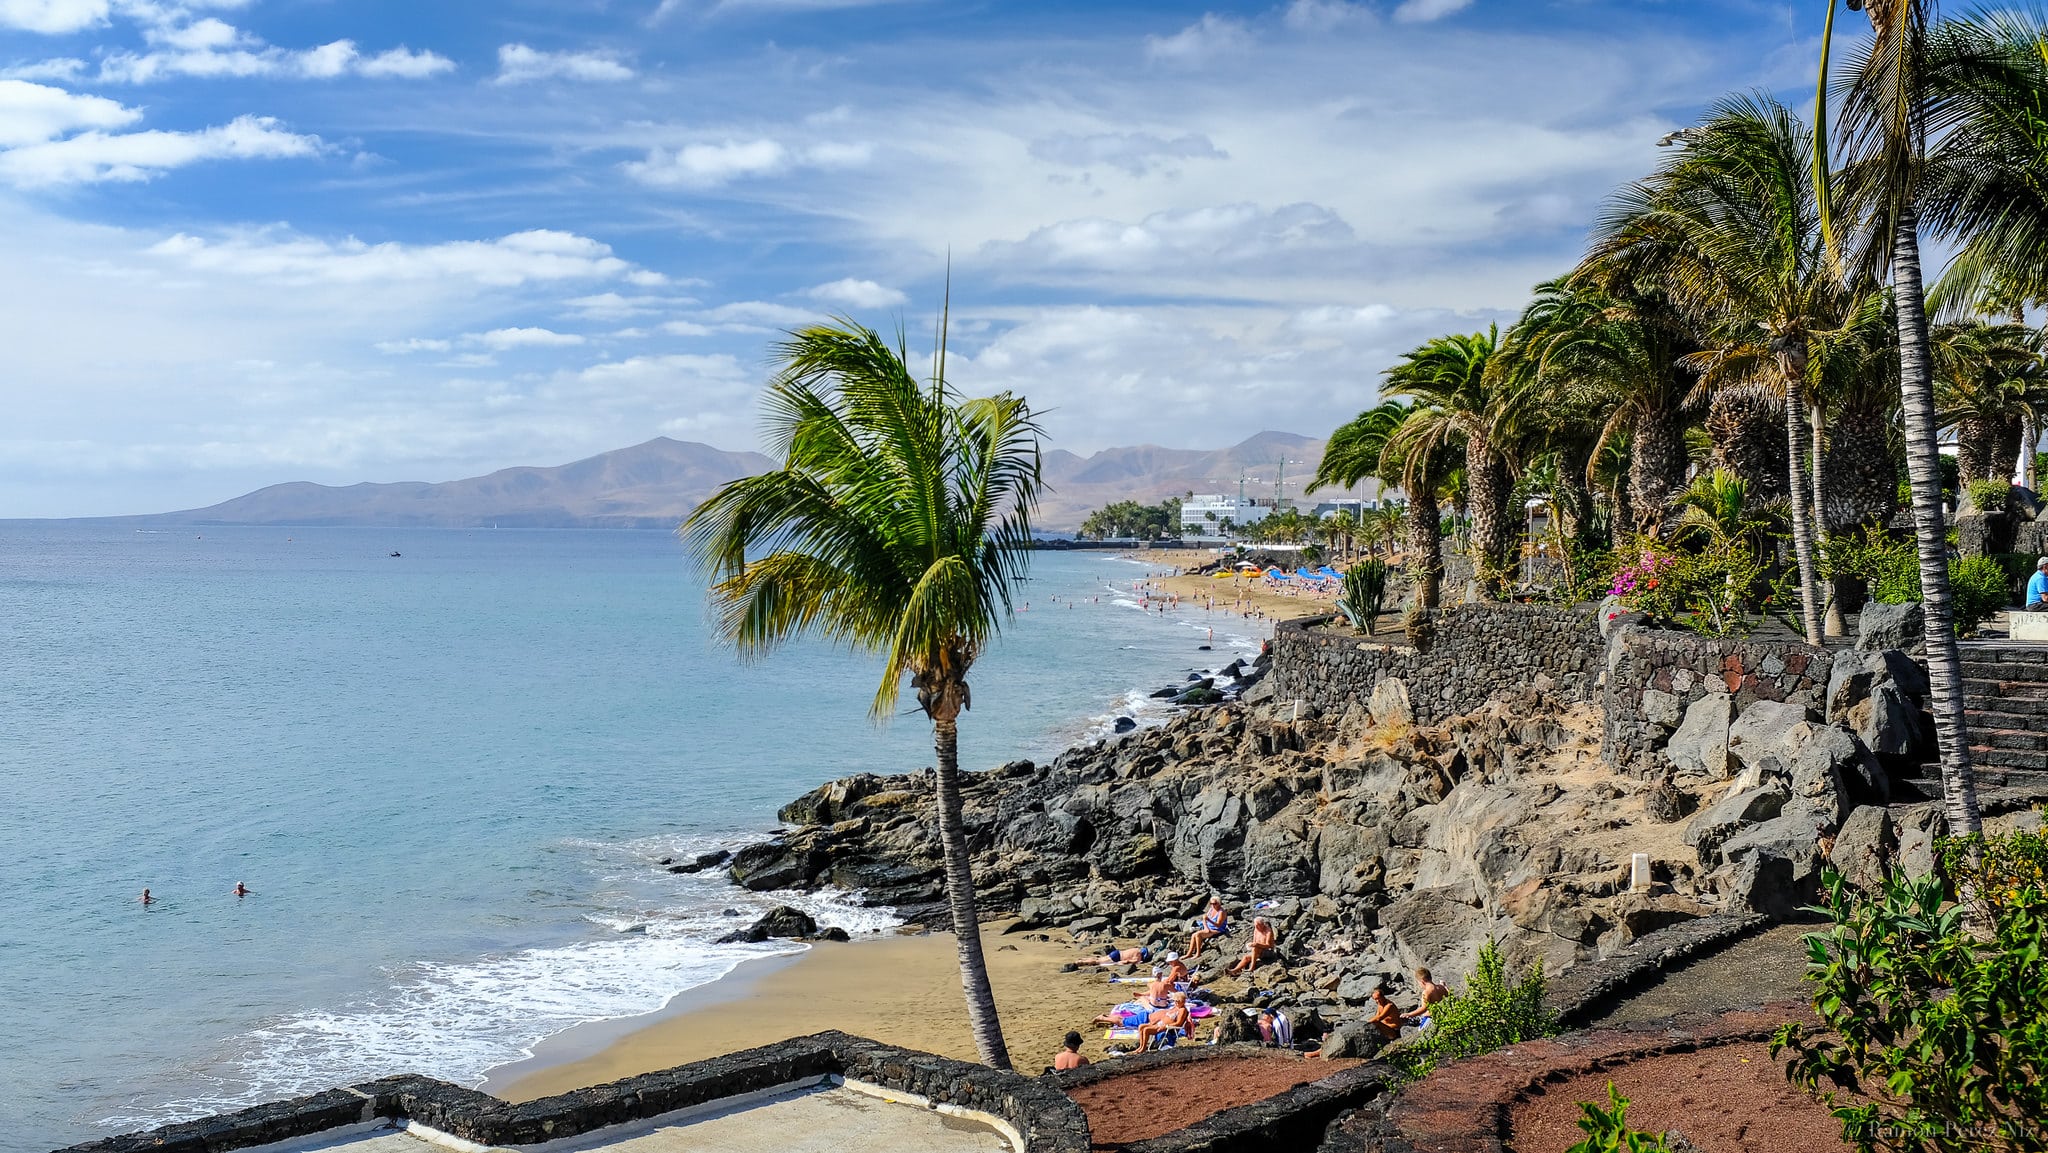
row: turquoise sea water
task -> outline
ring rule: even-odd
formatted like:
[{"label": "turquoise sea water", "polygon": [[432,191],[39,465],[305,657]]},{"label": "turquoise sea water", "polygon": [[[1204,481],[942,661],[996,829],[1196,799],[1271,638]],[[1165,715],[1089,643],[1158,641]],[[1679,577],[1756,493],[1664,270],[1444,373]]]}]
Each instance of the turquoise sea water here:
[{"label": "turquoise sea water", "polygon": [[[810,644],[746,665],[708,638],[700,585],[674,538],[662,533],[214,528],[153,533],[91,525],[0,525],[0,1111],[9,1146],[31,1151],[387,1073],[416,1070],[467,1083],[575,1022],[640,1014],[774,946],[709,946],[732,917],[772,903],[708,877],[667,875],[653,861],[754,839],[773,826],[775,807],[821,781],[855,771],[899,772],[929,763],[929,730],[916,714],[879,727],[865,719],[877,672],[871,660]],[[1127,590],[1142,569],[1098,553],[1035,557],[1029,604],[973,676],[976,706],[961,725],[965,766],[1051,754],[1149,706],[1142,692],[1255,648],[1254,625],[1230,617],[1138,612]],[[823,920],[859,931],[888,925],[887,914],[830,897],[806,899]]]}]

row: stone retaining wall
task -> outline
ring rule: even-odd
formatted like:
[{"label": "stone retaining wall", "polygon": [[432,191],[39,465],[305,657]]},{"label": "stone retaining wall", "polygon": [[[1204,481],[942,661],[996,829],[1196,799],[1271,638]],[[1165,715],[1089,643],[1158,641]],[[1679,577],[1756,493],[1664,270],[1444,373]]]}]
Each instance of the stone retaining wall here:
[{"label": "stone retaining wall", "polygon": [[1318,617],[1279,622],[1275,629],[1271,677],[1276,701],[1304,700],[1326,713],[1341,713],[1355,704],[1363,708],[1382,679],[1395,678],[1405,685],[1416,724],[1435,725],[1479,707],[1498,691],[1541,683],[1567,699],[1596,700],[1603,655],[1593,608],[1508,604],[1467,604],[1436,613],[1436,636],[1426,649],[1362,638],[1346,630],[1322,628],[1334,618]]},{"label": "stone retaining wall", "polygon": [[1682,632],[1627,625],[1608,644],[1602,700],[1605,723],[1603,757],[1610,764],[1624,768],[1645,762],[1676,725],[1686,706],[1712,692],[1729,694],[1738,712],[1757,700],[1801,702],[1818,715],[1823,709],[1831,667],[1829,651],[1794,641],[1758,641],[1708,638]]},{"label": "stone retaining wall", "polygon": [[482,1145],[534,1145],[764,1090],[844,1078],[999,1117],[1025,1139],[1024,1153],[1086,1153],[1089,1147],[1086,1119],[1079,1107],[1051,1085],[1012,1073],[832,1032],[825,1032],[516,1105],[464,1088],[425,1077],[391,1078],[222,1115],[70,1147],[60,1153],[222,1153],[384,1119],[412,1121]]},{"label": "stone retaining wall", "polygon": [[1449,1064],[1404,1089],[1382,1115],[1365,1109],[1331,1125],[1318,1153],[1505,1153],[1510,1108],[1539,1084],[1657,1056],[1768,1038],[1781,1023],[1810,1015],[1809,1004],[1786,1002],[1716,1016],[1686,1015],[1633,1028],[1573,1034],[1531,1042]]},{"label": "stone retaining wall", "polygon": [[[1274,1149],[1306,1149],[1312,1147],[1332,1120],[1345,1111],[1362,1107],[1385,1095],[1398,1080],[1398,1074],[1382,1063],[1342,1067],[1327,1076],[1265,1099],[1218,1112],[1187,1127],[1161,1136],[1120,1146],[1124,1153],[1262,1153]],[[1130,1055],[1043,1077],[1064,1090],[1130,1075],[1161,1066],[1227,1059],[1274,1057],[1277,1051],[1250,1042],[1213,1046],[1198,1045]]]}]

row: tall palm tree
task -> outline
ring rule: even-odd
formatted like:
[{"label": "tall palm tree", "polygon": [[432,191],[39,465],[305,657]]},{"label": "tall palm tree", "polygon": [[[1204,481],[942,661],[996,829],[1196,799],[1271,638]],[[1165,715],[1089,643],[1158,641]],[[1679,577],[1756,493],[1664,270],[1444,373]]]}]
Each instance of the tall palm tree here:
[{"label": "tall palm tree", "polygon": [[[1414,607],[1432,609],[1438,606],[1443,568],[1439,495],[1449,471],[1450,453],[1430,443],[1412,444],[1401,439],[1401,431],[1425,409],[1390,399],[1362,413],[1333,432],[1306,492],[1332,485],[1349,488],[1370,477],[1400,488],[1408,497],[1397,513],[1404,519],[1407,542],[1405,570],[1414,592]],[[1391,506],[1378,511],[1382,519],[1391,511]]]},{"label": "tall palm tree", "polygon": [[1513,407],[1502,403],[1508,392],[1497,371],[1489,372],[1500,343],[1497,326],[1483,333],[1437,337],[1404,355],[1402,362],[1386,371],[1387,395],[1412,399],[1417,406],[1395,436],[1404,451],[1425,451],[1434,457],[1456,442],[1463,443],[1466,493],[1471,523],[1471,554],[1481,594],[1491,599],[1501,596],[1514,571],[1513,550],[1522,524],[1508,507],[1512,491],[1510,445],[1515,435]]},{"label": "tall palm tree", "polygon": [[[1724,99],[1701,125],[1682,134],[1683,148],[1653,176],[1622,191],[1599,230],[1595,252],[1623,250],[1644,243],[1656,249],[1659,282],[1705,336],[1709,349],[1698,356],[1711,372],[1745,382],[1768,379],[1783,397],[1784,432],[1788,448],[1788,506],[1808,643],[1822,644],[1821,603],[1817,585],[1816,526],[1824,453],[1821,409],[1806,400],[1814,346],[1823,333],[1840,328],[1853,312],[1856,298],[1824,244],[1812,179],[1813,135],[1790,111],[1765,95]],[[1802,465],[1802,454],[1810,455],[1812,473]]]},{"label": "tall palm tree", "polygon": [[1325,525],[1325,529],[1341,558],[1349,555],[1360,526],[1358,518],[1350,508],[1339,508],[1328,519]]},{"label": "tall palm tree", "polygon": [[[1945,807],[1952,832],[1961,835],[1982,831],[1973,766],[1963,711],[1962,680],[1946,554],[1946,534],[1926,300],[1920,257],[1921,178],[1955,109],[1939,102],[1930,81],[1928,32],[1933,0],[1847,0],[1851,9],[1864,9],[1873,33],[1852,55],[1841,105],[1843,188],[1859,209],[1864,231],[1858,264],[1889,271],[1898,335],[1899,380],[1908,476],[1915,523],[1927,642],[1931,701],[1941,758]],[[1824,232],[1833,240],[1829,165],[1817,159],[1815,185],[1821,196]],[[1828,108],[1828,45],[1832,29],[1835,0],[1829,0],[1816,108]]]},{"label": "tall palm tree", "polygon": [[775,347],[778,367],[765,396],[767,432],[781,468],[728,483],[692,513],[680,531],[710,571],[719,632],[746,654],[760,654],[799,634],[813,634],[884,656],[884,667],[871,715],[888,716],[907,677],[934,729],[938,820],[949,903],[970,1024],[984,1064],[1010,1067],[984,958],[960,796],[957,722],[970,703],[968,672],[1012,610],[1013,590],[1029,562],[1031,514],[1042,487],[1038,426],[1024,400],[1007,394],[962,400],[946,382],[943,331],[929,382],[920,383],[906,366],[901,335],[894,350],[872,330],[845,321],[796,331]]}]

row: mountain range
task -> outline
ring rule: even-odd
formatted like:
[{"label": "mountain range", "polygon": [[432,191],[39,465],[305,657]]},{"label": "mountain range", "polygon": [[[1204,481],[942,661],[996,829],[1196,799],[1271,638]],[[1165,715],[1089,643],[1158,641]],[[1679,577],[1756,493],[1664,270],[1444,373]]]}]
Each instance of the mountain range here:
[{"label": "mountain range", "polygon": [[[342,487],[299,481],[274,485],[206,508],[118,519],[138,523],[194,525],[361,525],[433,527],[674,528],[695,505],[727,481],[773,468],[769,457],[662,437],[560,466],[508,468],[483,476],[444,482],[361,483]],[[1042,499],[1037,526],[1048,531],[1073,531],[1091,510],[1121,499],[1151,503],[1190,492],[1237,492],[1242,477],[1246,496],[1272,497],[1279,482],[1294,496],[1321,456],[1323,441],[1269,430],[1223,450],[1186,450],[1147,445],[1105,449],[1086,457],[1058,448],[1046,452],[1042,466],[1050,490]]]}]

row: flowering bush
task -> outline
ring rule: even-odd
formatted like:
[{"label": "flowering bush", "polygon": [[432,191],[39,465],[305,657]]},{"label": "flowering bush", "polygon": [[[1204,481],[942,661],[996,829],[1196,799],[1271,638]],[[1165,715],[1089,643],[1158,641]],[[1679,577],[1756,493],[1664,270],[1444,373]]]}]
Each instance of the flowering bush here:
[{"label": "flowering bush", "polygon": [[1650,539],[1621,552],[1616,555],[1636,557],[1616,568],[1609,591],[1627,611],[1640,612],[1663,624],[1683,626],[1705,635],[1719,637],[1748,632],[1775,592],[1767,586],[1765,569],[1748,547],[1736,540],[1723,541],[1696,554],[1670,550]]}]

